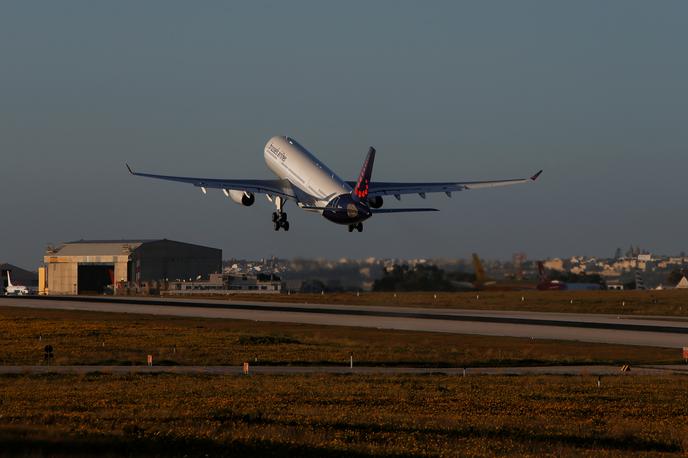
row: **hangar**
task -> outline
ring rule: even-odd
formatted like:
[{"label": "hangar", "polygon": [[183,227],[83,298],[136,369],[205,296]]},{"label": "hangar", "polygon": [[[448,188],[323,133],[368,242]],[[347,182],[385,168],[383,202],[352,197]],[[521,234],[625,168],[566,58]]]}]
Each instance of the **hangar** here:
[{"label": "hangar", "polygon": [[202,277],[207,278],[212,273],[221,271],[222,251],[219,249],[164,239],[154,240],[82,240],[66,243],[56,248],[49,247],[46,251],[44,258],[46,273],[46,294],[101,294],[115,290],[116,285],[135,284]]}]

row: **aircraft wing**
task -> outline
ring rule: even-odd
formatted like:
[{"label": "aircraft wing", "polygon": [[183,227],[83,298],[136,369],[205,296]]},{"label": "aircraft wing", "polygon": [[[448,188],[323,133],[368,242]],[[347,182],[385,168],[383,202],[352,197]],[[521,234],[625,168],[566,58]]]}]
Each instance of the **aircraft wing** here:
[{"label": "aircraft wing", "polygon": [[164,180],[191,184],[204,190],[207,188],[215,188],[228,191],[231,190],[243,191],[258,194],[278,195],[283,197],[295,199],[293,190],[289,182],[285,180],[265,180],[243,179],[220,179],[195,177],[172,176],[135,172],[126,164],[127,168],[132,175]]},{"label": "aircraft wing", "polygon": [[[443,192],[449,194],[453,192],[476,189],[507,186],[535,181],[543,171],[541,170],[529,178],[522,178],[502,180],[482,181],[454,182],[378,182],[372,181],[369,185],[369,196],[373,196],[393,195],[399,199],[401,194],[418,194],[422,197],[427,193]],[[349,183],[352,186],[356,185],[353,181]]]}]

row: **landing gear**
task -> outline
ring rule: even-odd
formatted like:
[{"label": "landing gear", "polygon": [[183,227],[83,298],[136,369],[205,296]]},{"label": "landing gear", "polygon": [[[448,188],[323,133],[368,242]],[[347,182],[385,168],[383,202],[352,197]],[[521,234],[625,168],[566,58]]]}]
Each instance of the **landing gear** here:
[{"label": "landing gear", "polygon": [[348,231],[352,233],[355,228],[358,232],[362,232],[363,230],[363,226],[362,222],[360,222],[356,224],[349,224],[348,227]]},{"label": "landing gear", "polygon": [[275,212],[272,216],[272,220],[274,225],[274,230],[277,231],[281,228],[288,232],[290,226],[287,218],[287,214],[283,212],[279,213]]},{"label": "landing gear", "polygon": [[281,227],[286,231],[290,230],[289,229],[289,223],[287,219],[287,213],[283,211],[284,201],[281,197],[277,196],[274,201],[277,209],[277,211],[272,213],[272,221],[274,225],[274,230],[278,232]]}]

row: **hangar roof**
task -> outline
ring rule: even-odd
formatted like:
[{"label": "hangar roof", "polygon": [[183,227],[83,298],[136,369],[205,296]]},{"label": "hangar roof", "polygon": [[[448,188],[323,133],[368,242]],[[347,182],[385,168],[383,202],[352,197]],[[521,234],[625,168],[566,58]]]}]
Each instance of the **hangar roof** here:
[{"label": "hangar roof", "polygon": [[109,240],[81,240],[67,242],[56,248],[46,250],[46,257],[57,256],[117,256],[128,255],[142,245],[155,242],[167,242],[171,244],[177,244],[205,248],[209,248],[187,243],[174,241],[166,239],[131,239]]},{"label": "hangar roof", "polygon": [[100,256],[128,254],[132,250],[137,248],[144,243],[153,241],[155,240],[77,240],[79,241],[68,242],[56,249],[53,255],[64,256]]},{"label": "hangar roof", "polygon": [[156,241],[164,240],[166,239],[117,239],[89,240],[82,239],[74,241],[64,243],[67,244],[129,244],[138,243],[138,244]]}]

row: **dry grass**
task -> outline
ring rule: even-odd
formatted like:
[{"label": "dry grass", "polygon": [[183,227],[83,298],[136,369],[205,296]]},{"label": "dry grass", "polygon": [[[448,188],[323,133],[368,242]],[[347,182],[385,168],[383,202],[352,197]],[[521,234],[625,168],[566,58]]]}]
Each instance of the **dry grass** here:
[{"label": "dry grass", "polygon": [[[429,307],[492,310],[514,310],[548,312],[644,315],[688,316],[688,290],[644,291],[529,291],[493,291],[449,293],[436,293],[411,292],[387,293],[343,293],[311,294],[232,295],[229,299],[233,300],[301,303],[345,304],[387,306]],[[207,298],[226,300],[226,296],[207,296]]]},{"label": "dry grass", "polygon": [[684,377],[607,377],[598,389],[594,377],[582,376],[569,377],[539,376],[511,377],[493,376],[461,377],[441,376],[355,376],[349,375],[241,376],[130,375],[91,374],[52,376],[0,376],[0,455],[45,456],[102,455],[157,456],[367,456],[457,456],[496,455],[557,456],[680,455],[688,452],[688,407],[685,402],[688,380]]},{"label": "dry grass", "polygon": [[463,367],[495,365],[573,364],[680,363],[680,350],[658,348],[502,337],[497,337],[278,323],[89,312],[0,307],[0,365],[29,365],[42,363],[44,345],[54,346],[54,365],[141,365],[146,363],[146,355],[153,354],[155,364],[204,365],[237,365],[246,360],[267,365],[346,365],[352,351],[357,365],[449,367]]}]

